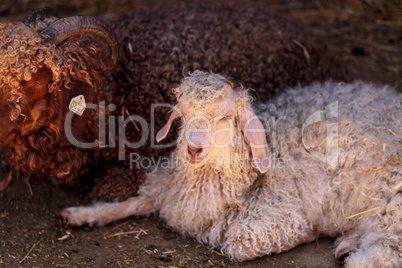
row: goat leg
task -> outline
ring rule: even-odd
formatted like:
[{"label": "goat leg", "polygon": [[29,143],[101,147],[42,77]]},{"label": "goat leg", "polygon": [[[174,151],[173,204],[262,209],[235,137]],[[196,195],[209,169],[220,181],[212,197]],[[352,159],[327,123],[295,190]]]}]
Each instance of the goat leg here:
[{"label": "goat leg", "polygon": [[70,207],[58,212],[57,215],[67,220],[68,224],[72,226],[79,226],[87,224],[90,226],[102,226],[111,222],[131,216],[147,216],[154,212],[155,212],[154,203],[153,199],[140,196],[130,198],[123,202],[107,203],[97,203],[91,206]]}]

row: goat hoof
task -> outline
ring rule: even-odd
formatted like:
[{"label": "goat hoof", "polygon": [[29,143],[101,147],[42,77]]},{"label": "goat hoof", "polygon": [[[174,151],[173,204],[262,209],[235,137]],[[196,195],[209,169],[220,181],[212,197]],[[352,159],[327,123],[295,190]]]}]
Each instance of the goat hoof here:
[{"label": "goat hoof", "polygon": [[64,221],[66,225],[74,227],[77,227],[82,225],[82,223],[76,219],[73,212],[71,210],[75,208],[68,208],[57,212],[56,211],[56,216]]},{"label": "goat hoof", "polygon": [[337,260],[341,260],[347,257],[349,253],[350,252],[354,249],[351,247],[346,247],[341,249],[338,251],[337,249],[336,258]]}]

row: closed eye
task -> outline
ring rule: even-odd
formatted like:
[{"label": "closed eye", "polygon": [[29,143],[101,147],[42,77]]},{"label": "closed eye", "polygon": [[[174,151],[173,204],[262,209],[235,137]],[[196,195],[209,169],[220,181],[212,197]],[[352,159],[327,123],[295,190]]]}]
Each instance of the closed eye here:
[{"label": "closed eye", "polygon": [[229,120],[231,120],[233,118],[229,115],[225,115],[227,116],[224,116],[216,118],[216,121],[214,122]]},{"label": "closed eye", "polygon": [[46,83],[47,81],[42,80],[44,79],[40,79],[38,80],[37,80],[33,83],[36,85],[41,85]]}]

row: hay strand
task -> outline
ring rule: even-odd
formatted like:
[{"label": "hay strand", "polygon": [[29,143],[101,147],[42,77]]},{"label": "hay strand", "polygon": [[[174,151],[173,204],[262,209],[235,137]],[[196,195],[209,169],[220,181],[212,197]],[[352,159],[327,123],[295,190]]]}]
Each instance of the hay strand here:
[{"label": "hay strand", "polygon": [[140,230],[138,231],[132,231],[120,232],[105,236],[108,238],[119,236],[130,234],[138,234],[143,232]]},{"label": "hay strand", "polygon": [[23,263],[28,257],[35,247],[41,242],[42,238],[38,241],[38,242],[33,245],[28,252],[24,257],[24,258],[19,261],[19,264]]},{"label": "hay strand", "polygon": [[361,212],[358,213],[344,218],[344,220],[347,220],[363,214],[366,214],[372,211],[374,211],[381,208],[381,206],[379,206],[374,208]]}]

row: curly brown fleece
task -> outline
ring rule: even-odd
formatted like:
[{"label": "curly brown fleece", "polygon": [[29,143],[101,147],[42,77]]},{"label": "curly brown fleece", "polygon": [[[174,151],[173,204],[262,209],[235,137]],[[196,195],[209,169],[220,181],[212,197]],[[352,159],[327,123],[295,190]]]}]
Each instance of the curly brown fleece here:
[{"label": "curly brown fleece", "polygon": [[[28,118],[35,118],[35,112],[41,115],[35,121],[36,127],[27,135],[17,137],[10,143],[10,160],[15,169],[53,177],[58,183],[79,184],[79,178],[97,177],[92,188],[92,197],[103,199],[123,199],[135,194],[144,176],[144,170],[129,170],[127,162],[117,162],[117,149],[107,148],[79,149],[63,141],[64,130],[61,125],[71,96],[84,90],[92,103],[105,100],[118,106],[113,116],[139,115],[149,123],[151,119],[150,105],[156,103],[176,103],[171,90],[177,86],[185,73],[199,69],[221,73],[246,86],[256,90],[250,93],[260,100],[265,100],[287,87],[307,84],[316,80],[341,79],[346,77],[346,72],[337,59],[320,40],[295,22],[250,3],[196,1],[172,4],[163,4],[147,10],[137,10],[130,13],[106,19],[115,31],[119,45],[120,54],[116,67],[109,66],[107,48],[97,37],[89,34],[72,37],[57,46],[40,38],[38,32],[50,23],[42,22],[31,29],[20,23],[5,23],[0,26],[3,31],[0,35],[10,42],[0,45],[0,57],[5,56],[12,40],[35,40],[25,49],[31,53],[17,53],[18,63],[14,68],[18,72],[5,75],[1,92],[18,92],[20,83],[42,67],[47,66],[52,72],[52,82],[49,88],[50,97],[44,105],[26,110],[18,109],[19,120],[23,120],[23,115],[29,114]],[[82,141],[95,141],[98,137],[98,112],[90,109],[75,127],[82,132],[80,136]],[[168,150],[152,149],[149,141],[144,147],[127,150],[127,154],[135,152],[142,156],[159,157]],[[139,139],[142,130],[130,123],[126,130],[127,140],[133,142]],[[165,111],[157,111],[155,118],[155,130],[161,129],[165,122]],[[22,94],[9,102],[17,108],[25,101]],[[13,70],[13,62],[3,62],[0,71]],[[175,137],[171,135],[165,142],[174,141]]]},{"label": "curly brown fleece", "polygon": [[[21,23],[2,23],[0,27],[0,45],[2,49],[0,71],[2,79],[0,84],[1,92],[1,99],[7,102],[12,110],[11,115],[13,120],[33,120],[28,130],[22,129],[21,131],[25,135],[17,135],[9,146],[10,161],[14,169],[29,172],[44,174],[55,177],[64,172],[69,172],[70,176],[63,178],[67,184],[77,183],[77,176],[87,171],[86,165],[90,165],[100,157],[93,152],[87,152],[72,146],[60,147],[63,139],[60,121],[63,116],[61,105],[68,100],[63,100],[63,95],[74,87],[76,83],[80,82],[90,87],[94,95],[100,96],[102,87],[103,79],[106,70],[105,66],[99,63],[99,58],[103,58],[101,49],[91,43],[91,39],[87,37],[75,37],[76,42],[71,41],[67,44],[62,44],[57,47],[52,42],[44,42],[39,36],[38,32],[41,28],[30,28]],[[30,107],[30,97],[21,85],[26,81],[30,81],[33,75],[44,67],[48,67],[52,73],[52,81],[48,87],[49,99],[44,100],[43,104]],[[97,127],[93,123],[87,122],[87,128]],[[88,133],[91,137],[95,133]],[[94,115],[94,111],[90,111]]]}]

